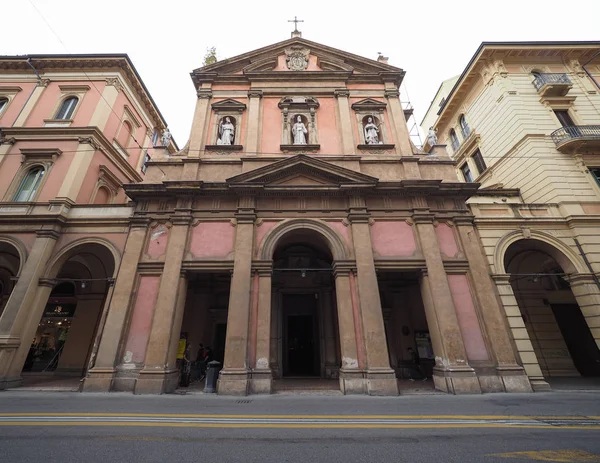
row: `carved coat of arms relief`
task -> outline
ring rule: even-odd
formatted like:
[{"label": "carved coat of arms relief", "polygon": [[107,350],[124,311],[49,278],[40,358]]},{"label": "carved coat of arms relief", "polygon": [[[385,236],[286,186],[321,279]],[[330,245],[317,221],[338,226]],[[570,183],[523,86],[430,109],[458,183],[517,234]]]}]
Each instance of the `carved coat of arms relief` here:
[{"label": "carved coat of arms relief", "polygon": [[306,48],[298,46],[292,46],[292,47],[285,49],[286,59],[286,63],[289,70],[296,71],[303,71],[307,69],[310,50]]}]

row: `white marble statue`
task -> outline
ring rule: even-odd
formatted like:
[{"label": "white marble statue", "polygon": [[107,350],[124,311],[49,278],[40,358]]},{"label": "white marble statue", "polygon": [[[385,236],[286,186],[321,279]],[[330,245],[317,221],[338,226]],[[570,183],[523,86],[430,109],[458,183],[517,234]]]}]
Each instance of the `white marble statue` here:
[{"label": "white marble statue", "polygon": [[171,144],[170,143],[172,136],[167,126],[163,132],[161,139],[161,142],[162,146],[167,147]]},{"label": "white marble statue", "polygon": [[430,147],[434,147],[433,146],[438,144],[438,140],[436,132],[433,128],[434,127],[430,127],[428,133],[427,137],[427,141]]},{"label": "white marble statue", "polygon": [[293,139],[293,145],[306,145],[307,143],[306,135],[308,131],[305,125],[302,121],[301,116],[297,116],[297,122],[293,125],[292,129]]},{"label": "white marble statue", "polygon": [[367,122],[364,127],[364,131],[365,139],[366,144],[380,144],[379,135],[379,129],[374,122],[372,117],[368,117]]},{"label": "white marble statue", "polygon": [[217,144],[222,145],[233,145],[235,133],[235,126],[231,122],[230,117],[225,117],[224,121],[222,121],[219,127],[219,139],[217,140]]}]

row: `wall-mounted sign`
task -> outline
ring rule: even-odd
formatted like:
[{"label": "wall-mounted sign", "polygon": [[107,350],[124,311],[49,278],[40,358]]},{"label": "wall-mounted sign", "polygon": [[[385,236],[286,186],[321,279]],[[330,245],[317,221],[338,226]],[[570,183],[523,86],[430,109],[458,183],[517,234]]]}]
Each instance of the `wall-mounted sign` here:
[{"label": "wall-mounted sign", "polygon": [[47,317],[68,318],[73,317],[76,308],[76,304],[72,303],[67,303],[63,304],[59,303],[48,303],[45,308],[43,317]]}]

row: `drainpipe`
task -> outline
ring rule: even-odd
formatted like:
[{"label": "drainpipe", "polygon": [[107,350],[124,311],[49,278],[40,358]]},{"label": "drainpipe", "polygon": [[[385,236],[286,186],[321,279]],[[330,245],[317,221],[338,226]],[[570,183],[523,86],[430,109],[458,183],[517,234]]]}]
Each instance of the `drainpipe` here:
[{"label": "drainpipe", "polygon": [[586,68],[587,65],[591,62],[599,55],[600,55],[600,51],[598,51],[593,57],[584,64],[582,66],[583,69],[591,80],[595,83],[595,84],[600,90],[600,85],[596,80]]},{"label": "drainpipe", "polygon": [[577,238],[574,238],[575,243],[587,267],[592,275],[592,277],[597,287],[600,289],[600,281],[598,277],[594,271],[580,243]]}]

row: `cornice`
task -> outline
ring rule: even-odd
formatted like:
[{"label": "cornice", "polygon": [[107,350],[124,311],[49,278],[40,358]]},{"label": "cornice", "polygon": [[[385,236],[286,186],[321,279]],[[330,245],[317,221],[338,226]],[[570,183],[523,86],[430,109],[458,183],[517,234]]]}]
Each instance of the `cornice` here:
[{"label": "cornice", "polygon": [[96,149],[102,151],[129,180],[135,182],[140,182],[143,180],[141,174],[137,172],[117,150],[112,144],[97,127],[7,127],[2,129],[4,136],[15,138],[18,141],[43,140],[76,140],[81,143],[89,143]]}]

